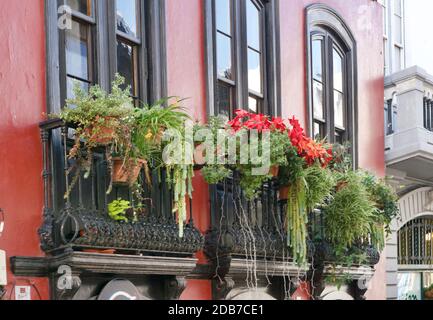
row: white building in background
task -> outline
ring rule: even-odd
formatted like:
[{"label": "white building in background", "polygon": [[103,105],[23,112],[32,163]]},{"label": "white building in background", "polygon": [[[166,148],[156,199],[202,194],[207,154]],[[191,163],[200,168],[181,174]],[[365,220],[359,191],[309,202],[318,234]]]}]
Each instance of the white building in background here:
[{"label": "white building in background", "polygon": [[384,10],[384,48],[385,70],[385,131],[386,135],[385,150],[387,173],[400,196],[400,218],[393,221],[392,234],[387,243],[386,255],[387,259],[387,295],[389,299],[433,299],[433,75],[433,38],[428,36],[432,19],[433,0],[381,0]]}]

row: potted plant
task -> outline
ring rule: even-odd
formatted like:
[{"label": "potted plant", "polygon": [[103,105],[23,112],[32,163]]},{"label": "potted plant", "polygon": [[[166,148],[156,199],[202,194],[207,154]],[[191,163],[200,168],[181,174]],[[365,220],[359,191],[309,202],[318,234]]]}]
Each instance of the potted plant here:
[{"label": "potted plant", "polygon": [[[187,217],[186,210],[186,197],[192,198],[192,188],[193,164],[191,160],[184,158],[186,154],[192,154],[192,144],[185,136],[187,120],[191,118],[180,105],[180,101],[176,98],[174,102],[170,103],[172,98],[168,98],[159,101],[152,105],[146,105],[142,108],[138,108],[134,110],[135,128],[133,134],[133,142],[140,157],[146,159],[152,168],[158,170],[163,167],[167,169],[167,179],[171,186],[174,196],[173,212],[178,213],[179,233],[181,238],[183,235],[184,223]],[[166,156],[172,151],[174,151],[174,161],[167,161]],[[172,139],[176,139],[174,143]]]},{"label": "potted plant", "polygon": [[[108,204],[108,216],[113,220],[117,222],[125,222],[125,223],[129,222],[127,215],[128,211],[132,209],[130,202],[120,198],[115,200]],[[113,254],[117,251],[114,249],[83,249],[84,252],[92,253]]]},{"label": "potted plant", "polygon": [[[143,163],[132,158],[133,150],[131,135],[134,125],[132,100],[129,94],[129,88],[121,89],[125,79],[117,75],[112,84],[111,93],[107,93],[97,85],[90,87],[89,92],[85,92],[77,82],[74,87],[74,98],[66,100],[66,105],[58,115],[51,115],[59,118],[74,127],[74,134],[75,142],[69,153],[68,158],[76,160],[79,168],[85,171],[85,178],[89,177],[92,166],[94,148],[105,147],[108,166],[114,174],[106,193],[110,193],[113,179],[116,183],[116,177],[121,177],[120,181],[124,181],[126,176],[131,180],[129,173],[137,170],[130,168],[136,165],[140,167]],[[77,170],[74,178],[65,195],[67,198],[77,181],[81,170]],[[113,160],[113,154],[117,156]]]},{"label": "potted plant", "polygon": [[[209,163],[203,168],[202,173],[206,180],[215,184],[220,182],[228,177],[230,170],[235,170],[239,172],[240,176],[240,184],[245,196],[248,200],[252,200],[258,195],[258,191],[266,181],[273,177],[277,177],[279,173],[279,167],[287,165],[287,159],[285,155],[286,150],[290,145],[289,139],[285,131],[286,127],[281,118],[270,118],[262,114],[253,114],[243,110],[236,110],[236,116],[233,120],[228,122],[223,126],[219,123],[217,128],[213,128],[211,123],[210,130],[215,138],[217,129],[223,127],[229,145],[236,145],[236,161],[232,162],[229,154],[221,154],[217,140],[213,142],[214,149],[212,153],[226,160],[226,164],[221,164]],[[268,155],[270,160],[268,172],[257,173],[257,169],[263,164],[256,164],[250,157],[251,153],[259,155],[265,160]],[[242,159],[243,137],[251,137],[253,132],[257,134],[257,144],[249,143],[249,150],[248,159]],[[269,140],[262,139],[267,133],[269,136]],[[270,143],[268,149],[263,143]],[[210,121],[214,123],[216,123],[215,119]]]}]

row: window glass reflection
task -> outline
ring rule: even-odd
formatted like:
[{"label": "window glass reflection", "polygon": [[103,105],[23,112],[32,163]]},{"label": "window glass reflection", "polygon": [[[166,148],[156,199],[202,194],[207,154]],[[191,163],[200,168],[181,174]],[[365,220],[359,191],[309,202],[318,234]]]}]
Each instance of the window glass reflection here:
[{"label": "window glass reflection", "polygon": [[261,65],[261,55],[258,53],[250,49],[248,49],[248,77],[249,89],[254,91],[258,93],[262,93],[262,83],[261,78],[262,80]]},{"label": "window glass reflection", "polygon": [[72,21],[72,28],[66,32],[66,65],[67,73],[76,77],[87,80],[89,75],[88,72],[88,28],[86,25],[82,25],[75,21]]},{"label": "window glass reflection", "polygon": [[339,127],[340,128],[345,128],[344,117],[344,98],[343,94],[338,91],[334,90],[334,106],[335,126]]},{"label": "window glass reflection", "polygon": [[218,81],[216,93],[217,109],[220,113],[228,115],[231,115],[231,106],[232,102],[231,89],[229,86],[224,84]]},{"label": "window glass reflection", "polygon": [[131,95],[134,91],[134,52],[133,47],[118,40],[117,45],[117,70],[119,74],[125,78],[125,82],[124,89],[130,84],[132,90]]},{"label": "window glass reflection", "polygon": [[227,35],[231,35],[231,22],[230,24],[231,19],[230,0],[217,0],[216,2],[215,0],[216,18],[216,24],[217,30],[221,31],[227,34]]},{"label": "window glass reflection", "polygon": [[232,79],[232,65],[231,42],[231,38],[228,37],[222,34],[218,33],[217,36],[217,68],[218,76],[229,79]]},{"label": "window glass reflection", "polygon": [[334,89],[338,90],[343,93],[343,60],[341,56],[338,51],[335,48],[333,51],[333,73],[334,85]]},{"label": "window glass reflection", "polygon": [[66,4],[73,10],[89,16],[91,16],[91,1],[89,0],[67,0]]},{"label": "window glass reflection", "polygon": [[249,97],[248,101],[249,107],[249,111],[253,113],[257,113],[259,112],[258,103],[257,99],[253,98],[254,97]]},{"label": "window glass reflection", "polygon": [[313,100],[314,114],[314,118],[319,119],[324,119],[324,114],[323,95],[324,95],[323,90],[323,85],[319,82],[314,80],[313,83]]},{"label": "window glass reflection", "polygon": [[322,75],[323,71],[322,58],[322,40],[314,40],[312,43],[312,66],[313,77],[315,80],[322,81],[323,79]]},{"label": "window glass reflection", "polygon": [[81,81],[78,80],[70,77],[67,77],[67,98],[70,99],[75,98],[74,91],[74,87],[76,83],[78,83],[81,89],[86,92],[89,90],[89,83]]},{"label": "window glass reflection", "polygon": [[258,51],[261,51],[260,42],[260,14],[258,9],[252,1],[248,0],[246,5],[247,9],[247,32],[248,46]]},{"label": "window glass reflection", "polygon": [[136,0],[116,0],[117,27],[118,30],[133,37],[137,37],[137,12],[138,12],[137,8],[137,4]]}]

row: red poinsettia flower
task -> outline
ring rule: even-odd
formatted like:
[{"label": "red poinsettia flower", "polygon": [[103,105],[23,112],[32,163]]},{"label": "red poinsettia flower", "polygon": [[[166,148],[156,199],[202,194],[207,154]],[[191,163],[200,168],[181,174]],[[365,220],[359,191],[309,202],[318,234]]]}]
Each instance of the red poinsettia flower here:
[{"label": "red poinsettia flower", "polygon": [[332,159],[332,149],[331,153],[320,143],[306,136],[304,131],[299,122],[294,116],[293,118],[288,120],[292,126],[292,130],[287,130],[292,143],[292,145],[296,147],[299,155],[305,159],[308,165],[312,165],[318,161],[322,166],[326,167]]},{"label": "red poinsettia flower", "polygon": [[287,130],[287,126],[285,125],[284,120],[280,117],[274,117],[271,122],[271,127],[275,129],[275,130],[279,130],[283,132]]}]

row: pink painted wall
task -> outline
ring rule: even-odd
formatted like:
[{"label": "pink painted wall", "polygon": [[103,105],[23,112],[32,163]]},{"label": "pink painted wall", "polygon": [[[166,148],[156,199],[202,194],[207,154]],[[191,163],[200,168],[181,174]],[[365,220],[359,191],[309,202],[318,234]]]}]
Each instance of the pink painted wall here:
[{"label": "pink painted wall", "polygon": [[[167,34],[167,51],[168,95],[189,98],[184,103],[193,118],[202,121],[206,119],[205,71],[204,58],[204,36],[203,31],[204,21],[202,0],[166,0],[167,11],[166,22]],[[210,225],[209,208],[209,189],[200,176],[194,182],[194,218],[200,230],[205,232]],[[186,299],[211,299],[211,281],[188,281],[186,289],[181,298]],[[199,261],[204,261],[203,253],[198,253]]]},{"label": "pink painted wall", "polygon": [[[42,168],[42,160],[40,138],[38,123],[43,119],[42,114],[46,109],[45,102],[45,53],[44,8],[43,0],[22,0],[18,1],[2,0],[0,4],[0,19],[2,26],[0,30],[0,180],[0,206],[6,214],[5,232],[0,239],[0,249],[7,251],[8,261],[11,256],[42,256],[37,233],[38,228],[41,224],[43,195],[41,174]],[[34,284],[44,299],[48,299],[48,281],[44,279],[16,279],[9,271],[8,278],[9,282],[7,298],[12,294],[13,299],[12,284],[25,285]],[[40,298],[32,286],[32,298],[36,300]]]},{"label": "pink painted wall", "polygon": [[[370,170],[379,175],[384,175],[385,166],[384,161],[383,97],[384,93],[383,78],[383,62],[382,47],[383,43],[382,30],[382,12],[380,6],[377,2],[370,0],[280,0],[280,6],[282,95],[282,103],[283,115],[287,117],[293,115],[301,119],[303,123],[307,123],[307,91],[305,87],[306,83],[306,44],[305,15],[304,11],[307,6],[314,3],[324,3],[338,12],[346,22],[352,31],[357,42],[358,58],[358,119],[359,159],[360,167]],[[386,294],[385,273],[385,264],[381,262],[373,280],[371,290],[368,291],[368,299],[385,299]]]}]

